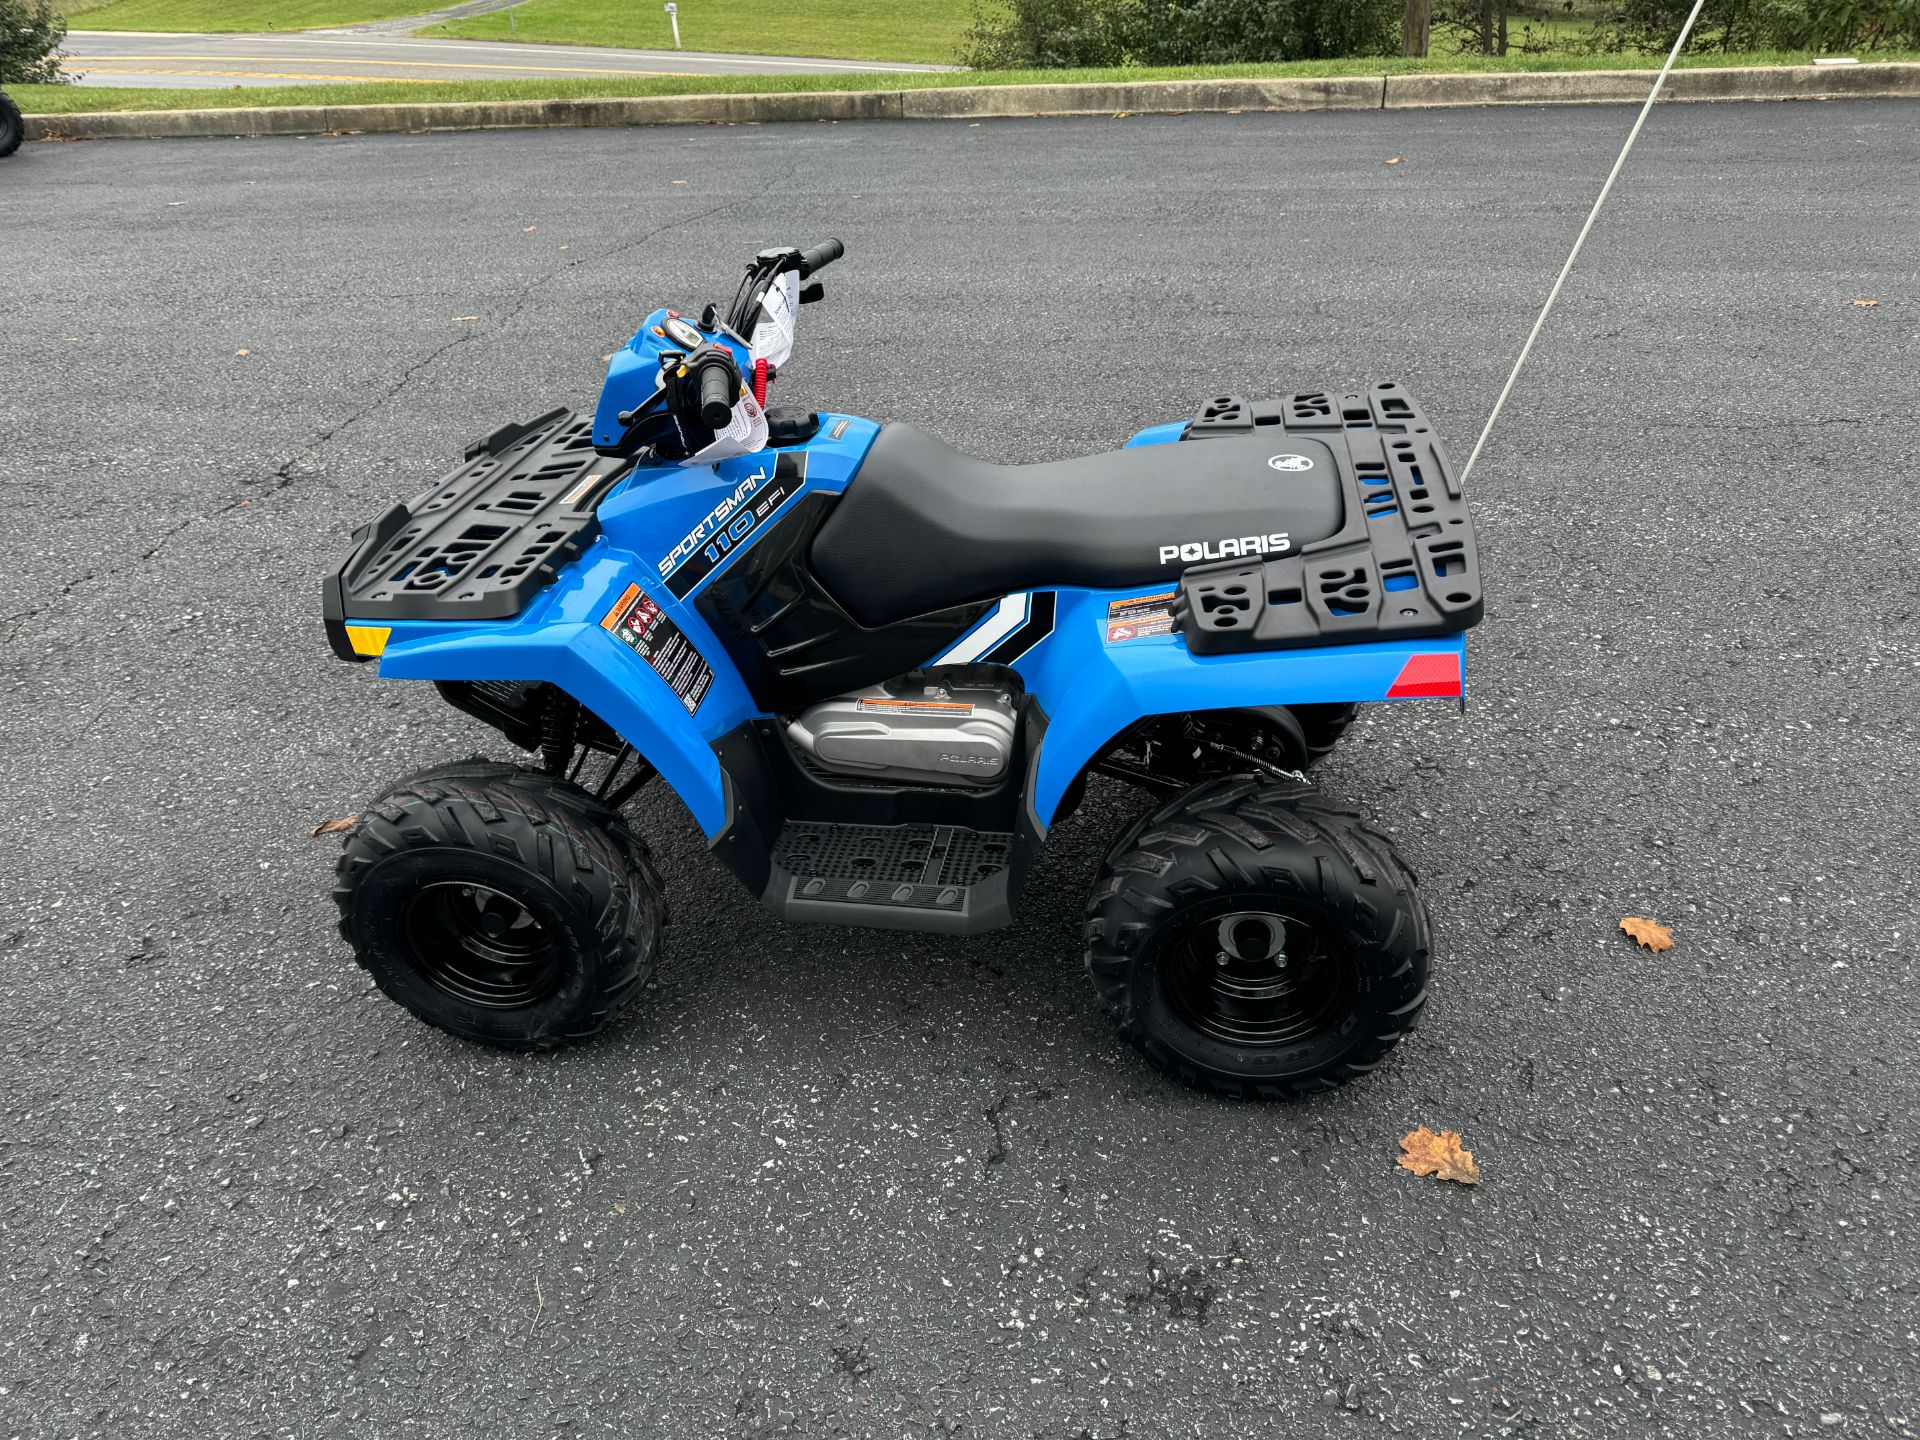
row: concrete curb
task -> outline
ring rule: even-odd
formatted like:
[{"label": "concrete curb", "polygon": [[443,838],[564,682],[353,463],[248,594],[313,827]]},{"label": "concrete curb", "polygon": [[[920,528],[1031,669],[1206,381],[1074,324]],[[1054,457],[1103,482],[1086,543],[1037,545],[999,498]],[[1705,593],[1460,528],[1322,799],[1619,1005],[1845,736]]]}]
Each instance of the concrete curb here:
[{"label": "concrete curb", "polygon": [[[623,98],[85,113],[25,117],[27,139],[52,140],[189,137],[248,137],[356,133],[412,133],[487,129],[705,124],[757,124],[851,120],[958,119],[1207,112],[1403,109],[1465,106],[1636,103],[1645,100],[1655,72],[1639,70],[1367,76],[1314,79],[1256,78],[766,94],[712,94]],[[1691,69],[1674,71],[1662,96],[1675,102],[1920,97],[1920,62],[1857,65]]]}]

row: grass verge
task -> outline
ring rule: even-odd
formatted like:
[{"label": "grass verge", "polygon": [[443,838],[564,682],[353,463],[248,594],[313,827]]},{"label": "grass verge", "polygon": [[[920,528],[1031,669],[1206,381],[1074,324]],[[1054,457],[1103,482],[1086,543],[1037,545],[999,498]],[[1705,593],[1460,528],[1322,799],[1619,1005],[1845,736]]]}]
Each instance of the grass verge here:
[{"label": "grass verge", "polygon": [[68,0],[60,7],[74,30],[119,30],[204,33],[284,31],[357,24],[418,14],[436,8],[432,0],[412,4],[407,0],[103,0]]},{"label": "grass verge", "polygon": [[[770,6],[766,0],[691,0],[680,7],[681,40],[687,50],[732,53],[758,53],[938,64],[955,64],[962,37],[971,22],[971,6],[964,0],[834,0],[830,3],[784,3]],[[510,19],[505,10],[429,27],[417,33],[471,38],[646,48],[671,48],[672,32],[658,0],[612,5],[603,0],[524,0]]]},{"label": "grass verge", "polygon": [[[27,114],[59,114],[107,111],[228,108],[248,106],[348,105],[405,102],[565,99],[683,94],[891,90],[934,87],[1256,77],[1312,77],[1414,73],[1518,72],[1658,68],[1661,57],[1610,56],[1407,60],[1387,58],[1212,66],[989,72],[853,72],[842,75],[675,76],[600,80],[574,79],[436,82],[373,82],[216,89],[178,89],[19,85],[8,90]],[[1759,52],[1682,60],[1682,67],[1809,64],[1812,53]],[[1920,61],[1920,51],[1896,51],[1862,57],[1890,61]]]}]

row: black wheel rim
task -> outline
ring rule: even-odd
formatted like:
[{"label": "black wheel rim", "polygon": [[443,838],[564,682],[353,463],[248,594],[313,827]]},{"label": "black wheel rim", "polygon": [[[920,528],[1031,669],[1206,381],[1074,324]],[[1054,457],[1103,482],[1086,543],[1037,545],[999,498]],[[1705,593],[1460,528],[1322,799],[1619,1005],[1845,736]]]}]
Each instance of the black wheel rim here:
[{"label": "black wheel rim", "polygon": [[561,947],[533,913],[509,895],[479,883],[439,882],[422,887],[407,903],[400,930],[415,966],[432,985],[447,995],[482,1008],[500,1010],[525,1008],[550,996],[565,974]]},{"label": "black wheel rim", "polygon": [[1266,904],[1196,915],[1168,935],[1160,956],[1161,983],[1172,1009],[1184,1023],[1209,1040],[1238,1048],[1267,1050],[1301,1045],[1329,1032],[1351,1010],[1359,991],[1355,968],[1311,918]]}]

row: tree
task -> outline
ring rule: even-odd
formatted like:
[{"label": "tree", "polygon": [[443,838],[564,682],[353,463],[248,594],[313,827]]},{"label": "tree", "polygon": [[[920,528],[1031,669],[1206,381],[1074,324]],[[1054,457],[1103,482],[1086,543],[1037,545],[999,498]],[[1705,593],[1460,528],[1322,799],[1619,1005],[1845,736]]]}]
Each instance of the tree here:
[{"label": "tree", "polygon": [[[1439,0],[1433,7],[1432,28],[1444,33],[1452,49],[1462,53],[1496,56],[1508,54],[1510,0]],[[1538,38],[1528,43],[1534,32],[1522,30],[1522,48],[1545,48]]]},{"label": "tree", "polygon": [[1425,57],[1429,52],[1431,21],[1431,0],[1406,0],[1402,22],[1401,55],[1411,57]]},{"label": "tree", "polygon": [[53,7],[52,0],[0,0],[0,83],[65,83],[72,78],[62,73],[60,46],[67,34],[67,22]]}]

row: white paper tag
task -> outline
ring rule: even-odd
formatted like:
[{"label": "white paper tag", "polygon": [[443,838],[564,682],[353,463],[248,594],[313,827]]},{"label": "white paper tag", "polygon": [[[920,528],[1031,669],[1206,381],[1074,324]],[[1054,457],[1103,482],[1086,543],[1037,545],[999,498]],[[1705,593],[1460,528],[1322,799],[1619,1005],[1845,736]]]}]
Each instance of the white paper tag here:
[{"label": "white paper tag", "polygon": [[713,442],[681,464],[689,466],[717,464],[721,461],[757,451],[766,445],[768,437],[768,427],[763,409],[750,394],[743,394],[735,404],[729,423],[723,430],[716,432]]},{"label": "white paper tag", "polygon": [[760,302],[762,314],[754,326],[750,341],[751,359],[764,359],[776,369],[785,364],[792,353],[798,305],[799,272],[790,270],[777,275]]}]

